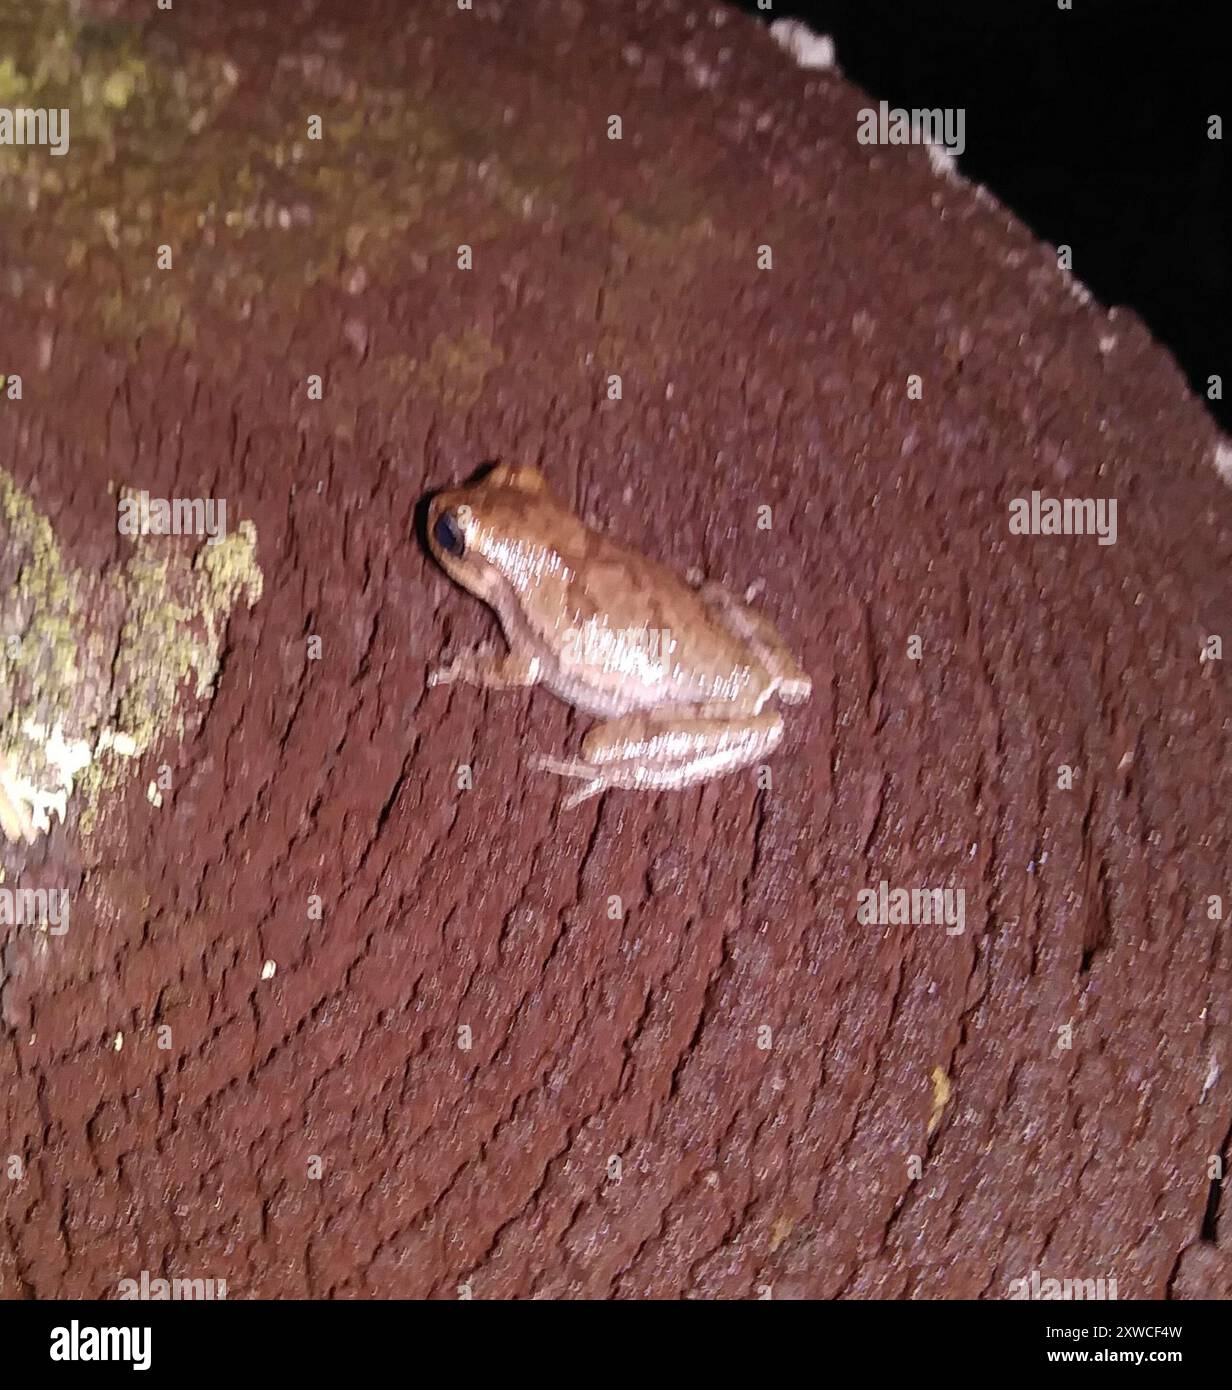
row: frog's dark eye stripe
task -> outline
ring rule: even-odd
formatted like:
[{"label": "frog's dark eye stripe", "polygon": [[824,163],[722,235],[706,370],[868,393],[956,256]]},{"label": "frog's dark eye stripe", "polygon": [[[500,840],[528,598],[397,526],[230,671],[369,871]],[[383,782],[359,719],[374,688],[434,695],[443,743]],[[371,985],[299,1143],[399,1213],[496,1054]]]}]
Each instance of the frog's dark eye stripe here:
[{"label": "frog's dark eye stripe", "polygon": [[434,540],[441,550],[453,557],[460,558],[465,550],[465,540],[461,529],[451,513],[445,512],[438,517],[434,529]]}]

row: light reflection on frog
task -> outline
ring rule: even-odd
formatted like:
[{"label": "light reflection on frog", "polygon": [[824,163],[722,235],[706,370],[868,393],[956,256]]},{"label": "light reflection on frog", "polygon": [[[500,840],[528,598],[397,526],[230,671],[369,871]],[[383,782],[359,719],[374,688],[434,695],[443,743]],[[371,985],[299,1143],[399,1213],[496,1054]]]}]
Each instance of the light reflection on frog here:
[{"label": "light reflection on frog", "polygon": [[432,551],[449,575],[496,610],[509,647],[506,654],[485,645],[430,675],[431,684],[461,679],[487,687],[544,685],[564,701],[605,719],[585,734],[581,760],[537,759],[536,767],[585,782],[564,803],[566,809],[609,788],[676,789],[736,770],[769,755],[783,736],[782,716],[762,708],[773,694],[788,704],[808,700],[812,685],[769,620],[716,583],[694,587],[662,565],[593,531],[550,493],[538,469],[501,465],[476,482],[435,495],[428,510],[428,534]]}]

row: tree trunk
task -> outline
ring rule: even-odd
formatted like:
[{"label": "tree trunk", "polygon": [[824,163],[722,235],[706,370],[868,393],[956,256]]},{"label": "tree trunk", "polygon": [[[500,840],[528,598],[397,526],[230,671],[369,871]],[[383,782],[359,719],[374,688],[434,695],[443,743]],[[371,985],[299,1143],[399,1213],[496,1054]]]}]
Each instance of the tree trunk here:
[{"label": "tree trunk", "polygon": [[[753,21],[712,5],[549,0],[449,5],[188,6],[34,7],[0,3],[0,104],[72,109],[69,152],[0,146],[0,468],[6,469],[5,688],[1,713],[13,783],[52,777],[51,724],[107,768],[36,841],[4,846],[5,883],[68,891],[68,930],[6,926],[0,1048],[0,1295],[98,1297],[142,1273],[226,1279],[229,1296],[722,1297],[1005,1297],[1021,1277],[1116,1278],[1120,1297],[1232,1293],[1232,1235],[1218,1177],[1229,1158],[1230,709],[1224,662],[1201,658],[1232,610],[1229,504],[1215,426],[1133,314],[1100,308],[1005,209],[913,148],[859,145],[860,92],[833,70],[803,70]],[[558,780],[528,770],[533,753],[570,756],[589,721],[543,693],[425,685],[441,654],[491,634],[493,617],[438,570],[416,535],[416,504],[492,457],[538,464],[583,517],[655,558],[743,591],[750,583],[815,682],[766,769],[659,796],[613,791],[566,814]],[[121,490],[227,502],[228,564],[191,539],[118,535]],[[1117,537],[1013,534],[1011,504],[1032,495],[1118,500]],[[861,890],[961,890],[963,927],[861,920]],[[134,739],[134,757],[100,757],[105,732]]]}]

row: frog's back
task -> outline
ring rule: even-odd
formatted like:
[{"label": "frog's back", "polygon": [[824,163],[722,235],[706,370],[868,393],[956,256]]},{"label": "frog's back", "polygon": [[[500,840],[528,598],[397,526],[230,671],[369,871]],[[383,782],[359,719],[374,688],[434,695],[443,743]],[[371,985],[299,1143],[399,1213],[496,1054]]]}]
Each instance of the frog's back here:
[{"label": "frog's back", "polygon": [[732,635],[697,591],[673,571],[624,546],[587,531],[584,555],[562,555],[567,576],[561,592],[563,624],[537,642],[543,664],[542,682],[557,695],[587,712],[608,717],[641,709],[742,700],[749,689],[764,684],[768,677],[748,648]]}]

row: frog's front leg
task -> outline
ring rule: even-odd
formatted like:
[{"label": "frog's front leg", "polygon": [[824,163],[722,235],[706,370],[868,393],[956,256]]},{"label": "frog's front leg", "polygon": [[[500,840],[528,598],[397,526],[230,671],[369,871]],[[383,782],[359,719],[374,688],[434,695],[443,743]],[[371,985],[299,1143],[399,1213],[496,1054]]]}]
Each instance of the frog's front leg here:
[{"label": "frog's front leg", "polygon": [[540,659],[528,652],[511,649],[503,653],[495,642],[486,642],[431,672],[428,677],[428,686],[458,681],[478,685],[485,688],[509,688],[533,686],[539,681],[542,667]]},{"label": "frog's front leg", "polygon": [[772,752],[783,736],[782,716],[772,713],[709,717],[666,713],[622,717],[595,726],[584,736],[580,760],[564,760],[542,757],[533,761],[537,769],[586,780],[586,784],[562,803],[565,810],[611,787],[640,790],[677,789],[734,771]]}]

